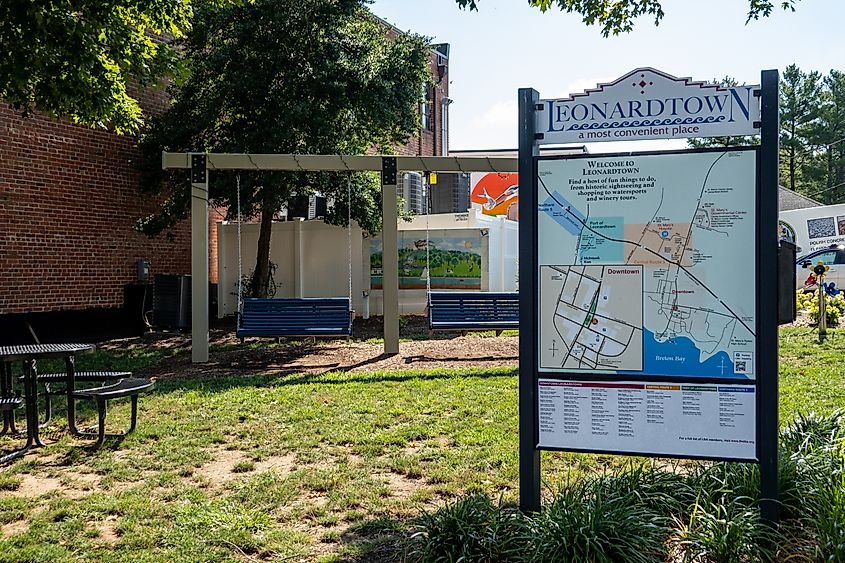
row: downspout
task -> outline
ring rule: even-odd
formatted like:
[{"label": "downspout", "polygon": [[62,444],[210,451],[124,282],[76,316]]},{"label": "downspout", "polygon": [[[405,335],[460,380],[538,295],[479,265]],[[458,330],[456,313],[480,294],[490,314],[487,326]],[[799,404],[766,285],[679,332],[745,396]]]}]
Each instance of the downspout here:
[{"label": "downspout", "polygon": [[449,156],[448,133],[448,106],[454,101],[448,97],[443,97],[441,101],[441,156]]}]

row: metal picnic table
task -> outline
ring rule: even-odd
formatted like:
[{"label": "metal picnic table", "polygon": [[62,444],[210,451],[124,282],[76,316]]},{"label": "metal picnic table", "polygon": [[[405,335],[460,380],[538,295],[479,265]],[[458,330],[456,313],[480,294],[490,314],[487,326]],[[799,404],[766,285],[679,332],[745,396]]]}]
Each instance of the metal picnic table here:
[{"label": "metal picnic table", "polygon": [[[70,396],[74,388],[75,368],[75,354],[92,352],[94,348],[92,344],[65,343],[63,344],[43,344],[8,346],[0,346],[0,398],[12,393],[12,364],[17,361],[23,362],[23,379],[27,440],[23,447],[0,457],[1,463],[20,457],[33,447],[45,446],[39,436],[39,422],[37,392],[37,372],[36,361],[42,359],[56,359],[61,358],[65,360],[67,378],[68,400],[67,409],[69,428],[74,434],[78,433],[75,423],[75,403]],[[16,431],[13,411],[3,411],[4,427],[2,434],[8,430],[12,432]]]}]

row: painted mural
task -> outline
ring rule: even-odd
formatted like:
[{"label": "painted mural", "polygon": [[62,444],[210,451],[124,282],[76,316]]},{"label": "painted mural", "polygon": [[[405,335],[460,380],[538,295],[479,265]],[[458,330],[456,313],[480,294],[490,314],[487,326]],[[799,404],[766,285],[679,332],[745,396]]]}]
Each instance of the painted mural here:
[{"label": "painted mural", "polygon": [[[482,270],[482,235],[479,229],[441,230],[430,230],[426,241],[426,231],[399,231],[398,236],[399,274],[399,289],[427,289],[426,278],[430,276],[431,289],[455,289],[480,290]],[[378,237],[371,240],[370,253],[371,289],[382,289],[383,264],[382,239]]]},{"label": "painted mural", "polygon": [[483,214],[494,216],[504,216],[512,220],[518,220],[518,174],[514,173],[472,173],[471,203],[481,204]]}]

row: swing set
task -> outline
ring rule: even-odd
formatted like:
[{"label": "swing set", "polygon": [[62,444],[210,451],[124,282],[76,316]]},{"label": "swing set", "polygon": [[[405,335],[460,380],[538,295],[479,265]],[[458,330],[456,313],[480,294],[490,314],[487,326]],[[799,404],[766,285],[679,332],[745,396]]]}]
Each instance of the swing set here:
[{"label": "swing set", "polygon": [[[209,258],[208,189],[209,171],[220,170],[360,171],[380,171],[382,178],[383,251],[385,256],[383,281],[384,353],[389,355],[399,353],[399,286],[397,232],[397,188],[401,171],[427,170],[443,172],[517,172],[517,159],[512,157],[422,156],[361,155],[238,154],[224,153],[174,153],[162,152],[162,169],[186,169],[190,171],[191,194],[192,300],[192,362],[205,363],[209,357],[208,280]],[[276,309],[281,300],[273,298],[273,304],[263,305],[267,308],[262,312],[258,303],[253,305],[244,300],[238,324],[244,337],[250,329],[266,333],[279,331],[306,332],[305,322],[285,327],[278,324],[286,311]],[[334,328],[341,328],[351,334],[351,298],[340,298],[346,305],[343,324],[339,312]],[[301,317],[328,317],[321,308],[317,313],[302,313],[301,309],[296,313]],[[306,306],[306,299],[296,299],[294,304],[301,308]],[[311,330],[311,336],[325,328]]]}]

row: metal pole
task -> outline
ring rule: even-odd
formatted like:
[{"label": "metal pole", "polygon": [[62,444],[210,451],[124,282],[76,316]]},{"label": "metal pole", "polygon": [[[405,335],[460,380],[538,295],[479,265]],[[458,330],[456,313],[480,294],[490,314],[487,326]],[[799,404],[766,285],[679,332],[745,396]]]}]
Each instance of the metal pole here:
[{"label": "metal pole", "polygon": [[190,156],[191,166],[191,237],[192,309],[192,363],[204,363],[208,361],[209,337],[209,313],[208,309],[209,295],[209,239],[208,216],[208,183],[207,154],[193,152]]},{"label": "metal pole", "polygon": [[537,358],[537,258],[536,254],[537,236],[537,196],[535,182],[534,159],[539,153],[535,136],[536,130],[535,116],[536,106],[539,102],[539,92],[529,88],[523,88],[518,91],[519,109],[519,158],[518,162],[519,180],[519,295],[520,302],[519,365],[519,504],[522,512],[539,512],[541,507],[541,478],[540,453],[538,448],[536,380]]},{"label": "metal pole", "polygon": [[819,330],[819,337],[822,341],[826,336],[827,331],[826,312],[826,298],[824,284],[824,273],[817,276],[817,282],[819,294],[819,320],[818,324]]},{"label": "metal pole", "polygon": [[396,157],[384,157],[382,161],[382,207],[383,217],[382,236],[383,250],[382,254],[383,282],[384,353],[388,355],[394,355],[399,353],[399,287],[398,264],[398,228],[397,191],[398,177]]},{"label": "metal pole", "polygon": [[778,219],[779,132],[779,74],[777,70],[762,71],[761,80],[761,127],[760,178],[761,190],[758,206],[758,256],[757,325],[758,445],[761,479],[761,515],[765,519],[776,524],[779,518],[778,491],[778,326],[777,309],[771,303],[777,303],[778,253],[777,229]]}]

